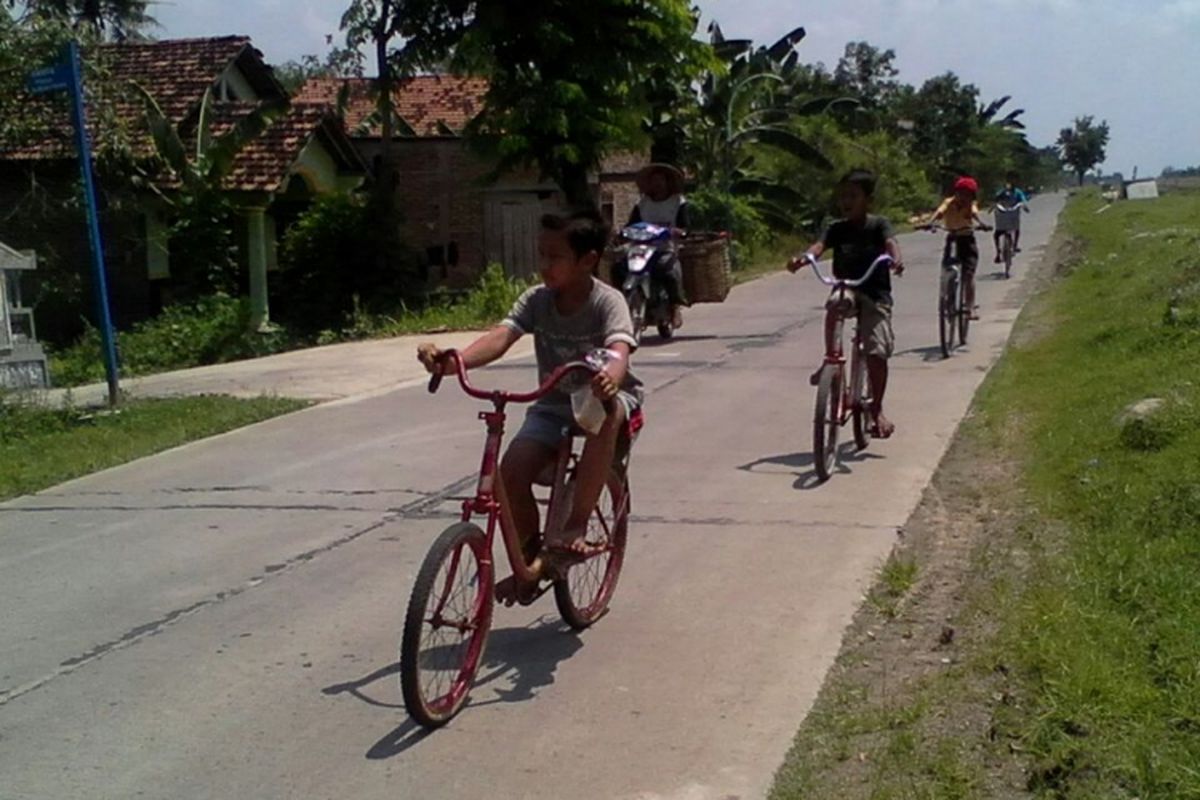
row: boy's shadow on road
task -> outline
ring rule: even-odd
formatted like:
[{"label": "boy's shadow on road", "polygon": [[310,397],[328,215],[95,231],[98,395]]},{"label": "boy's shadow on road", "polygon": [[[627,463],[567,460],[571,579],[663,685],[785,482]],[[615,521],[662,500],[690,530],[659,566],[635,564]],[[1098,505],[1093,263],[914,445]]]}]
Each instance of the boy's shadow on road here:
[{"label": "boy's shadow on road", "polygon": [[[486,650],[472,689],[473,698],[478,698],[483,687],[507,677],[507,685],[493,687],[494,697],[485,700],[470,699],[462,713],[469,713],[469,709],[501,703],[514,703],[532,699],[539,689],[553,683],[556,667],[583,646],[579,637],[570,633],[563,624],[541,618],[529,627],[495,630],[489,636]],[[401,701],[386,701],[378,698],[379,691],[365,691],[380,680],[390,678],[398,681],[400,663],[395,662],[355,680],[326,687],[321,692],[326,695],[348,694],[372,706],[403,711],[405,707]],[[404,723],[388,733],[372,746],[365,755],[368,760],[379,760],[394,757],[417,745],[432,733],[420,727],[409,718]],[[391,682],[387,694],[398,696],[398,686]]]},{"label": "boy's shadow on road", "polygon": [[[792,488],[799,490],[811,490],[823,485],[815,470],[813,454],[809,452],[764,457],[738,467],[739,470],[755,474],[793,474],[797,476]],[[848,465],[884,457],[865,450],[857,450],[853,443],[843,443],[839,446],[838,457],[835,462],[834,470],[840,474],[849,474],[854,471]],[[772,467],[784,467],[786,470],[770,469]]]}]

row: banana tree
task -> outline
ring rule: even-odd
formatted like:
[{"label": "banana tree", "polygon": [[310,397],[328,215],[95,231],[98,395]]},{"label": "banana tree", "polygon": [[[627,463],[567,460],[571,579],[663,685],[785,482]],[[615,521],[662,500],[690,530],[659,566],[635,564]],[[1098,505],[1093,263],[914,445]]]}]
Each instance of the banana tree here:
[{"label": "banana tree", "polygon": [[690,131],[687,165],[701,184],[722,193],[748,200],[759,214],[774,227],[792,228],[818,205],[812,199],[756,167],[761,157],[783,155],[825,171],[834,169],[830,160],[814,145],[797,132],[794,122],[802,118],[826,113],[836,105],[854,105],[858,102],[848,97],[809,97],[795,88],[804,83],[796,79],[801,68],[797,47],[806,35],[804,28],[796,28],[769,47],[755,48],[749,40],[726,40],[717,24],[709,26],[714,51],[727,62],[724,73],[709,73],[700,86],[699,113]]},{"label": "banana tree", "polygon": [[138,85],[145,110],[145,121],[155,149],[157,164],[137,181],[138,186],[156,196],[171,218],[169,237],[172,242],[171,270],[173,281],[182,298],[190,300],[216,292],[235,295],[238,288],[238,268],[233,226],[235,208],[225,185],[238,154],[247,143],[261,135],[287,106],[287,100],[265,102],[248,111],[218,132],[218,109],[210,91],[206,91],[199,106],[194,129],[186,135],[163,111],[153,96]]},{"label": "banana tree", "polygon": [[997,116],[1006,104],[1012,99],[1009,94],[980,107],[978,115],[981,126],[993,125],[1010,130],[1024,130],[1025,126],[1018,118],[1025,113],[1025,109],[1017,109],[1001,117]]}]

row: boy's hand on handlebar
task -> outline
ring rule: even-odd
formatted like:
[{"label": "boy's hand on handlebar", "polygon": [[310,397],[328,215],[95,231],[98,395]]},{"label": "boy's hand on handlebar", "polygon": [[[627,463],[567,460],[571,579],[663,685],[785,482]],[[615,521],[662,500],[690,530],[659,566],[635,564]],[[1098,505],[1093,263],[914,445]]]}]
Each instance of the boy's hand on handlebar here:
[{"label": "boy's hand on handlebar", "polygon": [[792,258],[789,262],[787,266],[788,271],[794,274],[816,260],[808,253],[803,254]]},{"label": "boy's hand on handlebar", "polygon": [[904,262],[898,261],[894,261],[891,267],[892,272],[898,276],[903,275],[905,268]]},{"label": "boy's hand on handlebar", "polygon": [[593,393],[598,399],[606,401],[616,397],[619,390],[618,384],[608,372],[604,370],[600,370],[592,378],[592,387]]},{"label": "boy's hand on handlebar", "polygon": [[438,375],[443,374],[443,360],[444,352],[433,343],[424,343],[418,346],[417,353],[418,360],[422,363],[430,374]]}]

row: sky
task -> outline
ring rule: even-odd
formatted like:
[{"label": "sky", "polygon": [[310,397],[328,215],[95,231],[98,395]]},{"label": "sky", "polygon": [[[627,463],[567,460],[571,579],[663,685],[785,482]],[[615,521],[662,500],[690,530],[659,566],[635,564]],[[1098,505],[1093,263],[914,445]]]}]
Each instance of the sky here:
[{"label": "sky", "polygon": [[[895,51],[901,79],[919,86],[926,78],[951,70],[980,88],[984,101],[1012,94],[1009,108],[1024,108],[1029,140],[1038,146],[1050,145],[1075,116],[1091,115],[1108,121],[1112,132],[1105,170],[1154,176],[1165,167],[1200,165],[1200,0],[806,0],[698,0],[706,19],[717,19],[728,38],[750,38],[768,44],[795,26],[805,26],[809,37],[800,45],[803,58],[833,67],[848,41],[864,40]],[[272,64],[327,50],[326,36],[338,36],[338,23],[347,0],[158,0],[151,11],[163,26],[155,33],[159,38],[247,34]]]}]

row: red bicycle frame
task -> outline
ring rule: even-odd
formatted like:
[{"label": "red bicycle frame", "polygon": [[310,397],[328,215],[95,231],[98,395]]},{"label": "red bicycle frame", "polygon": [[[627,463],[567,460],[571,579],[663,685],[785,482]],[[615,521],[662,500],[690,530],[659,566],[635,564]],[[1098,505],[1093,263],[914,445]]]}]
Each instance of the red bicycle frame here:
[{"label": "red bicycle frame", "polygon": [[[464,392],[474,398],[491,402],[494,406],[492,411],[479,412],[479,419],[486,423],[487,435],[475,496],[464,500],[462,508],[462,521],[469,522],[474,514],[486,514],[488,519],[486,530],[489,559],[498,521],[499,522],[506,553],[518,582],[533,583],[540,577],[525,559],[505,492],[504,482],[497,479],[506,418],[505,408],[510,403],[532,403],[545,396],[570,374],[581,371],[594,374],[598,371],[596,367],[584,361],[575,361],[561,366],[548,376],[535,391],[522,393],[478,389],[470,383],[460,355],[454,349],[443,353],[442,364],[453,363],[455,373]],[[429,390],[432,394],[438,390],[444,374],[436,374],[430,379]],[[556,468],[561,471],[567,467],[563,460],[559,458]],[[555,485],[561,485],[563,475],[555,474]]]}]

